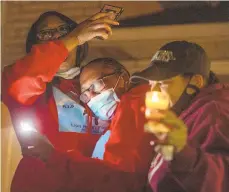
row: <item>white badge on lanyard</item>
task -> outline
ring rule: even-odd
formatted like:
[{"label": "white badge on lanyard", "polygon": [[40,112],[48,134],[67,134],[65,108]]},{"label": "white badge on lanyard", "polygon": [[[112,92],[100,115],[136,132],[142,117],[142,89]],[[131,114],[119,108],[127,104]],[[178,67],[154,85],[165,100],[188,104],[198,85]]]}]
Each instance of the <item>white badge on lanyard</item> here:
[{"label": "white badge on lanyard", "polygon": [[[55,87],[53,87],[53,92],[57,108],[58,113],[59,131],[64,132],[72,132],[85,133],[87,132],[86,128],[87,128],[88,115],[84,107],[77,103],[72,99]],[[107,127],[108,127],[109,123],[108,121],[96,120],[93,116],[92,121],[92,134],[102,134]]]}]

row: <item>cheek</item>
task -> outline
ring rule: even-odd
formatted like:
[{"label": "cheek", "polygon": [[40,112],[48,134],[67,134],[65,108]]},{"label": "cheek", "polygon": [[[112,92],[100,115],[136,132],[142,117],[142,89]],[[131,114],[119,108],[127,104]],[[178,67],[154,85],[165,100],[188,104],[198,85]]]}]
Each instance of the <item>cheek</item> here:
[{"label": "cheek", "polygon": [[172,102],[173,104],[176,100],[177,96],[177,92],[172,85],[167,85],[169,86],[165,86],[161,87],[161,92],[165,93],[169,96],[171,104]]},{"label": "cheek", "polygon": [[106,78],[103,80],[106,86],[106,89],[113,88],[115,85],[117,81],[117,79],[115,78],[109,77],[111,78]]},{"label": "cheek", "polygon": [[167,85],[162,85],[164,86],[160,86],[160,91],[164,93],[165,93],[170,96],[171,92],[171,86]]},{"label": "cheek", "polygon": [[185,86],[181,84],[179,86],[175,86],[170,88],[169,93],[170,91],[170,97],[173,104],[175,104],[180,98],[183,93],[183,92],[185,88]]}]

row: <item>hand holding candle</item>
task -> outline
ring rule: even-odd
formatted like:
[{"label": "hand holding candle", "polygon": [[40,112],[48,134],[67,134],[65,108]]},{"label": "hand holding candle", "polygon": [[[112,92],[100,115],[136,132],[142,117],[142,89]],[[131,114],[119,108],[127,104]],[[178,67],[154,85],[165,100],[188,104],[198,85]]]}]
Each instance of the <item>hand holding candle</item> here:
[{"label": "hand holding candle", "polygon": [[146,99],[145,103],[147,108],[149,109],[156,110],[154,109],[159,110],[167,110],[169,107],[169,99],[167,95],[161,92],[157,91],[150,91],[152,92],[147,92],[146,95]]},{"label": "hand holding candle", "polygon": [[149,121],[145,124],[145,131],[154,134],[160,140],[154,143],[155,151],[162,154],[165,160],[170,161],[173,159],[173,154],[182,150],[186,143],[187,137],[187,129],[183,121],[178,118],[173,112],[169,110],[169,97],[165,94],[161,92],[151,91],[153,92],[147,92],[145,102],[146,106],[145,115]]}]

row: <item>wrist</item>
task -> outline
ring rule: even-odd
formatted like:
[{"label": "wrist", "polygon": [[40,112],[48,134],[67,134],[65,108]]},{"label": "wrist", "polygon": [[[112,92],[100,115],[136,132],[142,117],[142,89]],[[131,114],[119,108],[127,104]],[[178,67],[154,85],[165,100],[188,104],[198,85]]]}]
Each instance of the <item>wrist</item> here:
[{"label": "wrist", "polygon": [[65,46],[68,51],[69,52],[70,52],[74,49],[79,45],[79,39],[75,36],[67,36],[65,37],[61,40]]}]

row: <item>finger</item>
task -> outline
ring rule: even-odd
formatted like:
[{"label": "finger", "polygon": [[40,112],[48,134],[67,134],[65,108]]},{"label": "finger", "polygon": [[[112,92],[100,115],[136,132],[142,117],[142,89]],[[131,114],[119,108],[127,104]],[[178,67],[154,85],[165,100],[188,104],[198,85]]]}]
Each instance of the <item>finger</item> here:
[{"label": "finger", "polygon": [[155,152],[159,153],[163,156],[165,160],[170,161],[173,159],[174,154],[175,150],[174,146],[170,145],[157,145],[157,147],[156,145],[154,149],[155,151]]},{"label": "finger", "polygon": [[108,39],[109,35],[106,30],[102,29],[98,30],[93,33],[93,38],[96,37],[100,37],[104,39]]},{"label": "finger", "polygon": [[154,139],[153,141],[150,141],[150,145],[152,146],[161,145],[168,145],[168,144],[167,140]]},{"label": "finger", "polygon": [[114,20],[115,20],[116,16],[116,14],[114,12],[110,11],[111,12],[106,12],[109,14],[105,16],[100,18],[100,19],[103,18],[108,18]]},{"label": "finger", "polygon": [[177,128],[179,128],[183,126],[184,125],[183,121],[178,118],[174,112],[170,111],[154,111],[150,113],[149,112],[147,113],[148,117],[148,119],[153,120],[151,121],[159,122],[163,124],[165,124],[165,126],[167,126],[172,129]]},{"label": "finger", "polygon": [[151,117],[147,119],[150,119],[152,121],[164,124],[167,127],[171,129],[169,130],[178,129],[179,129],[183,127],[186,127],[183,121],[177,117],[175,113],[171,111],[152,111],[154,112],[148,115]]},{"label": "finger", "polygon": [[179,118],[175,118],[171,117],[173,118],[165,118],[159,121],[166,126],[170,127],[172,129],[170,130],[178,129],[182,129],[186,127],[185,123],[180,119]]},{"label": "finger", "polygon": [[169,133],[167,139],[167,143],[176,146],[176,151],[178,151],[178,152],[182,150],[183,148],[187,143],[187,129],[175,129],[175,130]]},{"label": "finger", "polygon": [[157,140],[153,140],[155,141],[150,141],[150,145],[156,147],[154,146],[161,145],[167,145],[169,144],[165,141]]},{"label": "finger", "polygon": [[99,12],[101,13],[97,13],[90,18],[90,20],[95,20],[105,17],[109,17],[114,14],[111,13],[113,12]]},{"label": "finger", "polygon": [[96,20],[92,22],[92,24],[105,23],[111,25],[119,25],[119,22],[112,20],[108,18],[103,18]]},{"label": "finger", "polygon": [[157,145],[154,147],[154,151],[158,153],[161,151],[161,145]]},{"label": "finger", "polygon": [[154,134],[159,141],[164,141],[162,142],[166,141],[167,137],[167,133],[156,133]]},{"label": "finger", "polygon": [[110,15],[109,16],[110,19],[115,20],[116,16],[117,15],[113,12],[109,12]]},{"label": "finger", "polygon": [[146,118],[149,119],[158,121],[164,118],[166,115],[166,113],[165,115],[166,111],[153,110],[148,108],[146,108],[145,113]]},{"label": "finger", "polygon": [[90,27],[95,30],[100,29],[105,29],[108,34],[111,35],[112,35],[112,30],[110,26],[108,24],[100,23],[101,24],[96,24]]},{"label": "finger", "polygon": [[179,130],[179,131],[177,130],[175,131],[174,131],[168,134],[167,141],[169,144],[177,143],[179,145],[187,141],[187,131],[185,130],[181,130],[183,131]]},{"label": "finger", "polygon": [[155,134],[160,133],[168,133],[170,130],[170,128],[161,123],[153,121],[148,121],[144,126],[145,133],[146,132]]},{"label": "finger", "polygon": [[165,118],[177,118],[177,116],[173,111],[169,110],[167,110],[165,114]]}]

